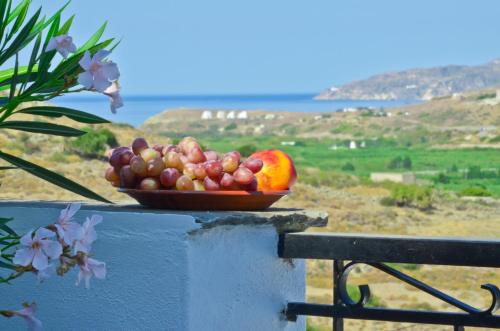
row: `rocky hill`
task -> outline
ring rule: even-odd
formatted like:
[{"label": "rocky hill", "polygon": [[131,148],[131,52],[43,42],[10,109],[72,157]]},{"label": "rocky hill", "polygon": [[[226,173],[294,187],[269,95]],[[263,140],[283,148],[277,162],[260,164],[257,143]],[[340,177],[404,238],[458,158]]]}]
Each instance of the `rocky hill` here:
[{"label": "rocky hill", "polygon": [[332,87],[320,93],[316,98],[321,99],[385,100],[399,99],[404,100],[429,100],[433,98],[486,88],[500,86],[500,58],[483,65],[473,66],[453,65],[429,68],[412,69],[396,72],[392,72],[376,75],[364,80],[354,81],[338,88]]}]

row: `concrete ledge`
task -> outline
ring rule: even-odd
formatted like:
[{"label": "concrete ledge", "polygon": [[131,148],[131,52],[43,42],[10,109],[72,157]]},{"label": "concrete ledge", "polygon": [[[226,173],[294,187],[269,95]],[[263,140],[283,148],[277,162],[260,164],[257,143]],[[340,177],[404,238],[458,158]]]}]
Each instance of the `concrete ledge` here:
[{"label": "concrete ledge", "polygon": [[[327,221],[326,213],[297,210],[270,209],[262,212],[198,212],[145,209],[137,205],[102,205],[84,204],[75,219],[80,223],[92,214],[101,214],[105,220],[96,227],[98,238],[93,247],[94,257],[107,263],[108,275],[105,281],[93,280],[91,290],[74,287],[77,270],[72,271],[62,278],[56,277],[38,285],[34,275],[26,275],[16,280],[14,286],[2,286],[2,307],[18,307],[22,301],[38,301],[39,315],[47,330],[221,330],[305,330],[305,318],[300,318],[295,322],[286,321],[280,313],[289,301],[301,302],[305,301],[305,261],[297,260],[292,263],[277,256],[278,237],[281,232],[301,231],[311,226],[325,226]],[[66,207],[67,202],[50,202],[0,201],[0,217],[14,217],[13,228],[20,233],[54,222],[62,209]],[[19,320],[2,321],[2,329],[15,330],[19,328]]]}]

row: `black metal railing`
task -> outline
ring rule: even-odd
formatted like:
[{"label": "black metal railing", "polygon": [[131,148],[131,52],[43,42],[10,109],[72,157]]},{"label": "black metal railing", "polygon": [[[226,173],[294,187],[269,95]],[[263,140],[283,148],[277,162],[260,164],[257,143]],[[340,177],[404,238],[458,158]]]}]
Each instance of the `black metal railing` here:
[{"label": "black metal railing", "polygon": [[[491,293],[491,302],[487,309],[476,308],[391,267],[386,263],[399,263],[500,268],[500,240],[494,240],[392,236],[357,235],[328,233],[287,233],[280,236],[278,247],[278,255],[283,258],[322,259],[333,260],[333,305],[291,302],[287,304],[284,312],[288,320],[296,320],[298,315],[329,317],[333,318],[333,330],[343,331],[343,319],[355,319],[447,325],[453,326],[455,330],[463,330],[465,326],[500,328],[500,316],[494,314],[500,305],[500,290],[494,284],[485,284],[480,287]],[[369,265],[397,279],[431,295],[464,312],[448,312],[382,308],[365,306],[370,297],[369,285],[359,285],[360,299],[355,301],[347,293],[347,283],[350,272],[359,264]]]}]

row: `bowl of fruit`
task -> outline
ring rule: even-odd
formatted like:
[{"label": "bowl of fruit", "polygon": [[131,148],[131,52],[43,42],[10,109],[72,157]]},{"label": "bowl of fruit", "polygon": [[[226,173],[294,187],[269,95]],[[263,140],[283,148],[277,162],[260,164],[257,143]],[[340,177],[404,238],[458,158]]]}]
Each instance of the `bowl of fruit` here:
[{"label": "bowl of fruit", "polygon": [[130,147],[117,147],[109,155],[110,167],[106,170],[105,178],[121,192],[127,194],[145,206],[155,208],[185,210],[264,210],[284,196],[288,194],[297,177],[293,161],[286,153],[275,149],[260,151],[243,160],[238,151],[221,154],[211,150],[204,151],[196,139],[192,137],[185,137],[176,145],[153,145],[151,148],[144,138],[136,138]]}]

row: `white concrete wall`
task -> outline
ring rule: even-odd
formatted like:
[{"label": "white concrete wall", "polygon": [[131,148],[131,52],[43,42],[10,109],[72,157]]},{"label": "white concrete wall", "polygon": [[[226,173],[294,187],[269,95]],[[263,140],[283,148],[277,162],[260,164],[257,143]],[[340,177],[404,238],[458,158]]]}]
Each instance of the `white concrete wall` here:
[{"label": "white concrete wall", "polygon": [[190,280],[189,285],[189,329],[194,330],[305,330],[305,319],[300,316],[296,323],[285,321],[281,313],[287,301],[305,302],[305,261],[298,260],[293,264],[277,258],[277,235],[273,226],[266,226],[223,226],[208,230],[191,238],[188,251]]},{"label": "white concrete wall", "polygon": [[[104,221],[97,226],[98,238],[93,247],[94,258],[107,262],[107,280],[92,279],[90,290],[75,286],[76,269],[62,278],[58,276],[38,285],[36,278],[29,274],[15,280],[12,286],[0,285],[0,309],[17,308],[24,301],[37,301],[39,308],[38,316],[43,322],[46,330],[197,330],[305,330],[305,321],[301,317],[297,323],[284,321],[280,314],[287,301],[305,301],[305,267],[303,262],[296,261],[294,266],[278,258],[276,253],[277,233],[273,224],[256,225],[248,224],[212,226],[204,230],[208,221],[200,222],[197,218],[186,213],[174,213],[151,211],[87,208],[78,213],[77,220],[81,221],[92,214],[98,213],[104,216]],[[61,205],[15,205],[0,202],[0,216],[16,218],[12,225],[20,233],[50,223],[58,216]],[[0,330],[24,330],[23,320],[14,319],[0,319]]]}]

